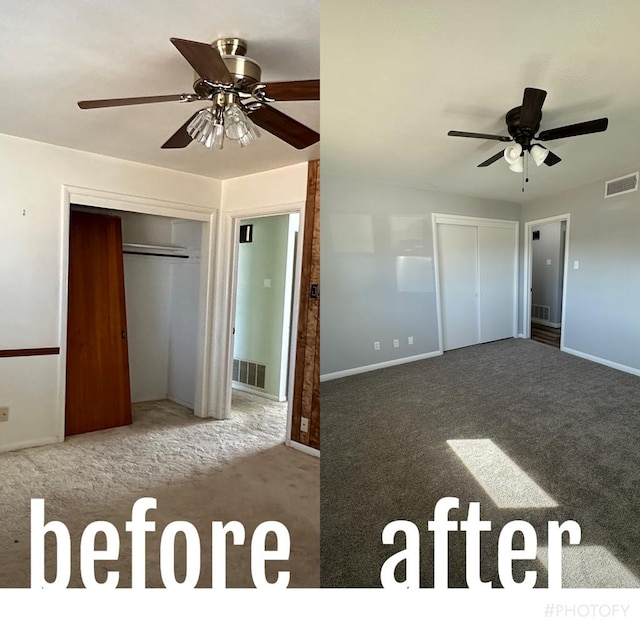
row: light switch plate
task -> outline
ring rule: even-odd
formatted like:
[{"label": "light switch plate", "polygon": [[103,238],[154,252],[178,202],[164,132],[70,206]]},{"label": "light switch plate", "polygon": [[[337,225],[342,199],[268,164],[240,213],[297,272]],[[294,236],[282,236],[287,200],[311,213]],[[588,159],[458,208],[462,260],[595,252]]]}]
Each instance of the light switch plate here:
[{"label": "light switch plate", "polygon": [[0,407],[0,422],[8,422],[9,418],[9,407]]},{"label": "light switch plate", "polygon": [[302,417],[301,420],[300,427],[300,431],[304,433],[308,433],[309,422],[308,418]]},{"label": "light switch plate", "polygon": [[573,266],[574,270],[580,269],[579,268],[579,261],[575,260],[577,261],[574,261]]}]

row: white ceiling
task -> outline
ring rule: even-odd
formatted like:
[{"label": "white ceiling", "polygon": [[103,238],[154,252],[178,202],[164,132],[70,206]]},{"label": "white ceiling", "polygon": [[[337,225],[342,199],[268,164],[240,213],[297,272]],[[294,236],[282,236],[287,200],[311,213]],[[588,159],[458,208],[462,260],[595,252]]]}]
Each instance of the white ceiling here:
[{"label": "white ceiling", "polygon": [[[261,64],[263,81],[319,78],[319,0],[181,0],[177,2],[150,0],[57,0],[53,2],[0,0],[0,132],[59,145],[222,179],[272,169],[319,157],[319,144],[300,151],[264,131],[261,139],[244,149],[230,145],[221,152],[208,150],[196,143],[179,150],[163,150],[159,147],[203,104],[162,103],[80,111],[77,100],[172,94],[192,91],[193,70],[169,41],[170,36],[208,43],[222,36],[241,37],[248,41],[247,55]],[[274,106],[319,132],[319,102],[276,103]]]},{"label": "white ceiling", "polygon": [[[397,184],[520,202],[640,169],[640,2],[634,0],[605,1],[601,0],[428,0],[322,0],[322,99],[321,103],[323,172],[339,173]],[[608,116],[610,125],[606,132],[546,143],[563,161],[554,167],[530,167],[530,181],[522,195],[521,175],[513,173],[502,160],[484,169],[476,166],[505,147],[505,143],[448,137],[449,129],[507,135],[504,117],[509,109],[521,104],[525,86],[547,90],[541,130]]]}]

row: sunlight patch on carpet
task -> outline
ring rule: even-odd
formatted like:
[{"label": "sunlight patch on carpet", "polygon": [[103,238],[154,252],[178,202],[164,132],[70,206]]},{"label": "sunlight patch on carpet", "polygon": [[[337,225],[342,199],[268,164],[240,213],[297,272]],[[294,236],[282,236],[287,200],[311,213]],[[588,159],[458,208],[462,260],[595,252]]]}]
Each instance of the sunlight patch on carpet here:
[{"label": "sunlight patch on carpet", "polygon": [[[595,545],[582,545],[562,547],[562,588],[640,588],[640,580],[623,565],[606,547]],[[548,565],[548,547],[538,547],[538,559],[547,569]]]},{"label": "sunlight patch on carpet", "polygon": [[551,508],[559,505],[540,487],[490,439],[460,439],[446,441],[498,508]]}]

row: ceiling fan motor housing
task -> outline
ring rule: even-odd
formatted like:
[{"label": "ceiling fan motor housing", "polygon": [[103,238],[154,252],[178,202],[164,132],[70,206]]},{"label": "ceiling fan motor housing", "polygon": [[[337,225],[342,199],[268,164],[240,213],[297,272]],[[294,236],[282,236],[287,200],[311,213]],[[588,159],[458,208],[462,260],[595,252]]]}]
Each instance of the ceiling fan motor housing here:
[{"label": "ceiling fan motor housing", "polygon": [[[247,49],[247,45],[244,40],[237,38],[219,38],[213,42],[211,46],[218,50],[224,62],[232,77],[235,89],[241,91],[247,90],[251,86],[261,81],[261,68],[258,63],[254,60],[245,56]],[[203,97],[207,97],[211,92],[211,87],[207,85],[200,76],[196,72],[195,76],[194,91]]]},{"label": "ceiling fan motor housing", "polygon": [[520,127],[521,106],[517,106],[510,110],[506,115],[506,122],[509,133],[513,139],[523,147],[523,150],[530,150],[532,139],[538,131],[540,127],[542,115],[541,112],[535,123],[534,128],[522,130]]}]

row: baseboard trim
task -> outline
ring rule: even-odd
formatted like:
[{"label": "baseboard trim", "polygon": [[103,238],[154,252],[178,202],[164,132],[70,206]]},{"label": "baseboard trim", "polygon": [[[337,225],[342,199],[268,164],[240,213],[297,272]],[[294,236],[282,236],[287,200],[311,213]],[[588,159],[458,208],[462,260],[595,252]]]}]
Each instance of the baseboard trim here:
[{"label": "baseboard trim", "polygon": [[538,319],[533,319],[530,321],[534,324],[537,324],[543,326],[554,328],[561,328],[561,323],[553,323],[551,322]]},{"label": "baseboard trim", "polygon": [[376,370],[395,366],[443,355],[443,351],[440,350],[398,359],[346,370],[320,375],[320,381],[323,382],[368,372]]},{"label": "baseboard trim", "polygon": [[183,400],[170,395],[168,395],[166,399],[167,399],[175,403],[192,410],[194,409],[194,403]]},{"label": "baseboard trim", "polygon": [[289,439],[287,439],[285,444],[290,447],[297,450],[307,454],[315,457],[320,458],[320,451],[314,448]]},{"label": "baseboard trim", "polygon": [[521,339],[525,339],[525,335],[522,333],[518,333],[516,337],[517,338]]},{"label": "baseboard trim", "polygon": [[64,437],[53,436],[47,438],[25,441],[3,445],[0,445],[0,453],[41,446],[60,443],[64,441]]},{"label": "baseboard trim", "polygon": [[566,347],[561,347],[562,351],[572,355],[604,365],[614,369],[622,371],[636,376],[640,376],[640,369],[635,368],[598,357]]},{"label": "baseboard trim", "polygon": [[286,397],[282,399],[275,395],[266,393],[259,390],[249,385],[244,385],[243,383],[239,383],[235,381],[232,381],[232,389],[235,389],[262,397],[275,401],[280,402],[286,401]]}]

